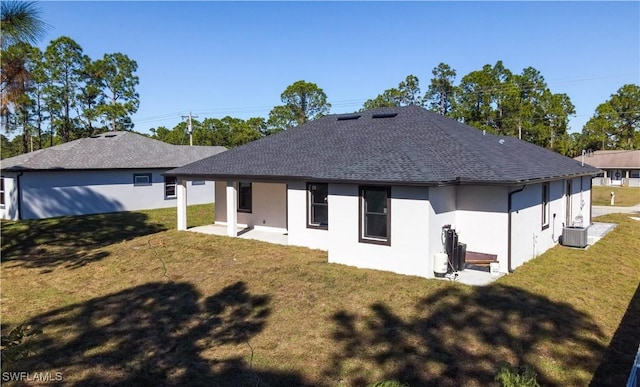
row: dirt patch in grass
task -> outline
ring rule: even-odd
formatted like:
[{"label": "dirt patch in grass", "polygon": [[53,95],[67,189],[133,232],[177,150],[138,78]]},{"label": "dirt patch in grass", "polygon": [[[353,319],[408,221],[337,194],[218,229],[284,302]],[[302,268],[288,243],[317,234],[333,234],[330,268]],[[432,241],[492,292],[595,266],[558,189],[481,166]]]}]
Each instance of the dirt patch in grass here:
[{"label": "dirt patch in grass", "polygon": [[[637,310],[638,246],[629,244],[640,237],[640,223],[623,216],[609,216],[603,219],[620,225],[588,251],[557,247],[491,286],[478,288],[447,282],[328,264],[325,252],[303,248],[278,246],[255,241],[180,232],[170,229],[171,219],[161,221],[152,213],[148,219],[169,229],[86,249],[92,253],[105,253],[103,258],[78,267],[56,265],[43,272],[42,267],[3,263],[1,274],[3,333],[22,322],[42,330],[42,334],[30,337],[24,344],[30,355],[11,365],[12,369],[34,372],[61,372],[67,384],[87,384],[326,385],[362,385],[382,379],[395,379],[412,385],[477,386],[491,385],[501,362],[533,365],[543,385],[588,385],[590,381],[618,382],[628,375],[627,349],[621,343],[638,341],[633,319],[625,321],[626,312]],[[48,259],[45,251],[34,251],[32,259]],[[607,371],[605,379],[598,379],[602,367]],[[203,210],[205,223],[212,211]],[[615,266],[615,274],[604,277]]]},{"label": "dirt patch in grass", "polygon": [[621,187],[599,186],[592,187],[593,195],[592,197],[593,205],[598,205],[602,206],[606,205],[610,205],[611,196],[610,195],[613,191],[615,195],[615,206],[621,206],[626,207],[633,206],[640,203],[640,187]]}]

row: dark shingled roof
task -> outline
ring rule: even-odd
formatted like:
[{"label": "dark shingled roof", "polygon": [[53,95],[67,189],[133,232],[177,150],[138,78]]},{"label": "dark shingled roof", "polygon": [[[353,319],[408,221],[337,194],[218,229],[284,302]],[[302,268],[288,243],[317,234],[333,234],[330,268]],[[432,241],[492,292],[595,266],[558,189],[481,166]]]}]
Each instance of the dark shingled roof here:
[{"label": "dark shingled roof", "polygon": [[79,139],[63,144],[5,159],[0,162],[2,171],[53,170],[133,169],[150,168],[174,168],[223,152],[226,148],[218,146],[186,146],[172,145],[131,132],[107,132],[93,137]]},{"label": "dark shingled roof", "polygon": [[495,184],[518,183],[594,174],[599,170],[556,153],[515,138],[489,134],[416,106],[382,108],[349,115],[329,115],[284,132],[269,136],[228,151],[167,172],[170,175],[241,179],[296,179],[337,182],[416,184],[479,183]]}]

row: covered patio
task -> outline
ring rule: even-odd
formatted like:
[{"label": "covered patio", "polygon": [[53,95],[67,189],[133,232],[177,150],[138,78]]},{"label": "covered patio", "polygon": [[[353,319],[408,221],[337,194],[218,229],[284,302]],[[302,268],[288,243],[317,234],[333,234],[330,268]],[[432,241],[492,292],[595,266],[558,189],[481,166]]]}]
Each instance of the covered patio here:
[{"label": "covered patio", "polygon": [[[260,229],[236,227],[236,235],[238,238],[255,240],[282,245],[289,245],[288,238],[288,234],[283,232]],[[213,224],[189,228],[188,227],[187,231],[220,236],[228,236],[228,229],[227,225]]]}]

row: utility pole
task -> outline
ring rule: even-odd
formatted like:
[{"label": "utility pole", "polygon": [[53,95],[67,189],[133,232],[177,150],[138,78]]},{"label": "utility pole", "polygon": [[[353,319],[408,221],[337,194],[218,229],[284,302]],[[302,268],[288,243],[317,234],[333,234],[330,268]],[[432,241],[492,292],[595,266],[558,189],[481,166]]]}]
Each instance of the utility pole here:
[{"label": "utility pole", "polygon": [[192,129],[192,118],[198,118],[198,116],[192,116],[191,111],[188,116],[181,116],[183,119],[188,118],[187,128],[190,140],[190,146],[193,146]]}]

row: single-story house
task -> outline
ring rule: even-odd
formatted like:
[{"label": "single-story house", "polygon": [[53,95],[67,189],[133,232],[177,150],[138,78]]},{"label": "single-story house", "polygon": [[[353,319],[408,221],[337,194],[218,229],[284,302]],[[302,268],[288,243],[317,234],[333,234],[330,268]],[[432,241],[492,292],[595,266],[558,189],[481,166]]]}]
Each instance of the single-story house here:
[{"label": "single-story house", "polygon": [[[227,148],[215,146],[181,146],[168,144],[131,132],[109,132],[12,157],[0,161],[0,212],[2,219],[37,219],[62,216],[172,207],[176,206],[176,178],[162,176],[165,171],[223,152]],[[190,182],[190,204],[212,203],[214,199],[214,182],[196,179]]]},{"label": "single-story house", "polygon": [[593,185],[612,186],[625,186],[640,187],[640,150],[597,150],[599,151],[587,152],[581,156],[576,157],[575,159],[600,169],[602,170],[601,174],[593,178]]},{"label": "single-story house", "polygon": [[600,172],[595,168],[515,138],[489,134],[416,106],[375,109],[352,114],[330,115],[170,171],[165,175],[178,177],[178,229],[186,230],[186,197],[191,194],[185,182],[190,179],[216,180],[216,199],[215,224],[226,226],[227,235],[236,236],[243,227],[286,233],[288,244],[327,250],[329,262],[433,278],[435,255],[443,251],[443,230],[450,226],[456,230],[468,252],[497,257],[500,272],[509,272],[555,245],[565,225],[588,225],[591,218],[591,176]]}]

